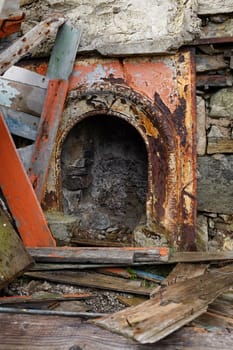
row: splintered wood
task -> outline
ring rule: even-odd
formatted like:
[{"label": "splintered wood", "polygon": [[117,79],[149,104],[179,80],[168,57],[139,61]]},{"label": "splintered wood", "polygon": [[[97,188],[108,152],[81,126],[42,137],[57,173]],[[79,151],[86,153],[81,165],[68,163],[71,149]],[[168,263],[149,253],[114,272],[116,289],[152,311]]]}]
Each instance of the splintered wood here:
[{"label": "splintered wood", "polygon": [[153,343],[163,338],[196,318],[207,310],[208,305],[212,302],[222,293],[228,290],[233,283],[233,266],[229,265],[220,269],[205,273],[205,274],[165,288],[154,294],[152,299],[134,307],[129,308],[106,317],[96,320],[95,323],[107,329],[132,338],[142,343]]}]

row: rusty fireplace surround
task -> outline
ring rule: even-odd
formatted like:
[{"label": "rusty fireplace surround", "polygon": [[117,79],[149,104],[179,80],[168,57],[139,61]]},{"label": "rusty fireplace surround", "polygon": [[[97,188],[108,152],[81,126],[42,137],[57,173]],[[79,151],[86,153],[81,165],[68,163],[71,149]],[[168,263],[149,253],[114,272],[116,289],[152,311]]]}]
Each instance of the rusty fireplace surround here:
[{"label": "rusty fireplace surround", "polygon": [[[118,233],[122,244],[129,245],[168,245],[180,250],[195,249],[196,203],[196,162],[194,88],[193,56],[191,51],[185,50],[175,55],[160,57],[144,57],[120,59],[98,58],[85,58],[77,60],[69,82],[69,92],[54,146],[44,195],[42,203],[45,210],[62,212],[68,215],[76,215],[78,224],[75,231],[79,236],[93,234],[95,240],[108,240],[108,235],[116,243]],[[95,219],[98,230],[94,232]],[[91,204],[89,198],[94,198]]]}]

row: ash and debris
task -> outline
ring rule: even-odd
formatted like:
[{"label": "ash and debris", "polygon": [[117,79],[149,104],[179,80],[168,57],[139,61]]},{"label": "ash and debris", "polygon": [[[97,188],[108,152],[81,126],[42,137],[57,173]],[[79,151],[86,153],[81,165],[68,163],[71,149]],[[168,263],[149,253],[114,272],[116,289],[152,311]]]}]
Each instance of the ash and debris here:
[{"label": "ash and debris", "polygon": [[[4,296],[36,296],[43,295],[43,293],[66,294],[92,293],[93,296],[91,298],[75,301],[58,302],[58,309],[60,304],[63,305],[65,310],[69,309],[69,311],[85,311],[96,313],[110,313],[122,310],[127,307],[118,300],[119,296],[129,297],[129,294],[115,292],[96,289],[86,288],[81,288],[77,286],[69,285],[37,280],[30,280],[27,278],[23,277],[17,279],[10,284],[4,291]],[[77,310],[77,303],[81,308]],[[70,304],[72,310],[66,305]]]}]

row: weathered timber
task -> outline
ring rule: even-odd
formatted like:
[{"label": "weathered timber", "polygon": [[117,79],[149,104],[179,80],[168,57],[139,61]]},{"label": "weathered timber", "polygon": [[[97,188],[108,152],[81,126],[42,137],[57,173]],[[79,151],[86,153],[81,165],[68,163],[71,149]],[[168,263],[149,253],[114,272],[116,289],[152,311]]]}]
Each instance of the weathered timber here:
[{"label": "weathered timber", "polygon": [[0,111],[1,111],[9,130],[11,134],[23,137],[30,140],[34,141],[36,138],[39,122],[39,118],[22,112],[18,112],[4,107],[0,107]]},{"label": "weathered timber", "polygon": [[188,279],[199,276],[203,275],[206,271],[209,265],[207,264],[200,264],[182,263],[178,263],[171,272],[166,278],[166,279],[162,281],[162,285],[170,285],[175,283],[182,282]]},{"label": "weathered timber", "polygon": [[0,289],[6,285],[19,275],[32,264],[33,260],[24,247],[19,237],[8,218],[0,206]]},{"label": "weathered timber", "polygon": [[44,262],[75,263],[82,263],[105,264],[119,264],[130,265],[134,263],[145,262],[155,263],[160,262],[164,262],[168,261],[169,255],[169,249],[165,247],[137,248],[127,247],[123,248],[116,248],[108,247],[110,248],[92,247],[60,247],[48,248],[33,248],[29,249],[29,252],[34,258],[37,262]]},{"label": "weathered timber", "polygon": [[26,246],[55,246],[55,242],[49,229],[42,210],[38,202],[28,177],[25,171],[5,122],[1,114],[0,115],[0,159],[3,169],[0,173],[0,186],[14,219],[21,237]]},{"label": "weathered timber", "polygon": [[32,158],[32,162],[30,172],[30,178],[39,201],[41,202],[44,193],[50,160],[59,124],[62,114],[64,105],[68,90],[68,80],[73,68],[76,54],[80,40],[81,31],[67,22],[59,29],[50,60],[47,75],[50,80],[49,80],[46,98],[42,113],[37,137],[35,145],[35,150]]},{"label": "weathered timber", "polygon": [[232,86],[233,84],[233,80],[231,75],[227,74],[206,74],[202,73],[204,74],[197,74],[196,81],[196,86],[199,87],[207,87],[205,88],[212,87],[223,87]]},{"label": "weathered timber", "polygon": [[36,116],[40,116],[42,111],[45,98],[46,94],[46,89],[39,87],[19,82],[17,82],[1,77],[0,80],[0,105],[17,111],[22,112]]},{"label": "weathered timber", "polygon": [[[44,271],[63,270],[74,270],[93,269],[97,269],[98,271],[99,267],[101,270],[107,268],[111,268],[109,267],[113,265],[111,264],[76,264],[66,263],[68,264],[62,263],[37,263],[30,268],[31,271]],[[114,266],[118,266],[117,264],[115,265],[114,263]]]},{"label": "weathered timber", "polygon": [[51,35],[53,35],[62,24],[64,23],[65,19],[61,14],[54,14],[54,15],[45,20],[37,25],[28,32],[0,54],[0,74],[3,74],[6,70],[12,66],[34,48]]},{"label": "weathered timber", "polygon": [[208,142],[207,151],[208,154],[221,153],[233,153],[233,139],[219,138],[208,138]]},{"label": "weathered timber", "polygon": [[142,343],[150,343],[158,341],[196,318],[207,310],[208,305],[212,302],[222,293],[230,288],[233,284],[233,265],[230,265],[212,272],[208,272],[203,275],[166,287],[153,295],[152,299],[137,306],[126,309],[106,317],[96,320],[95,323],[107,329],[132,338]]},{"label": "weathered timber", "polygon": [[199,251],[201,252],[177,252],[171,253],[171,254],[168,261],[169,263],[190,262],[190,263],[195,262],[210,262],[208,263],[219,261],[226,261],[233,260],[233,251],[212,252],[203,252]]},{"label": "weathered timber", "polygon": [[0,297],[0,305],[25,304],[29,303],[31,304],[35,304],[43,302],[60,301],[67,301],[80,300],[89,298],[94,297],[92,293],[69,294],[50,293],[46,293],[35,295],[25,296],[12,296]]},{"label": "weathered timber", "polygon": [[[0,350],[10,350],[14,349],[21,350],[82,350],[86,349],[91,350],[117,350],[121,349],[130,350],[193,350],[197,349],[202,350],[206,349],[217,350],[221,349],[228,350],[232,350],[233,334],[226,330],[220,329],[206,330],[202,328],[194,327],[185,327],[155,344],[149,344],[143,345],[117,334],[112,333],[97,326],[83,321],[76,317],[46,316],[39,315],[5,314],[0,314],[0,325],[1,329],[0,338]],[[12,331],[12,325],[14,325],[14,331]],[[10,333],[10,337],[5,335]]]},{"label": "weathered timber", "polygon": [[20,314],[41,315],[53,316],[74,317],[84,318],[87,319],[94,318],[94,319],[102,316],[106,314],[99,313],[83,312],[65,311],[53,310],[31,309],[11,307],[4,307],[0,306],[0,313]]},{"label": "weathered timber", "polygon": [[150,295],[154,287],[147,287],[143,286],[143,281],[139,280],[128,280],[124,278],[109,276],[98,273],[91,272],[75,271],[66,271],[64,272],[60,271],[46,272],[28,272],[24,275],[34,278],[43,279],[48,281],[52,281],[58,283],[65,283],[69,284],[101,289],[108,290],[112,290],[120,292],[137,294],[142,295]]}]

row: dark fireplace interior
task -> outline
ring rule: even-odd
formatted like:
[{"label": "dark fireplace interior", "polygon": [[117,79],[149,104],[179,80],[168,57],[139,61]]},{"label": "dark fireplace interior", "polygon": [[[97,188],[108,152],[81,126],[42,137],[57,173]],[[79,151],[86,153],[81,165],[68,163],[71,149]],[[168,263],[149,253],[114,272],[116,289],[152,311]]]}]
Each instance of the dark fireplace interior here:
[{"label": "dark fireplace interior", "polygon": [[119,117],[107,115],[88,116],[72,128],[63,144],[61,162],[63,209],[65,213],[75,215],[80,221],[74,233],[74,238],[78,241],[107,241],[132,244],[132,232],[139,223],[146,220],[146,198],[148,187],[148,162],[147,151],[144,141],[138,131],[128,123]]}]

